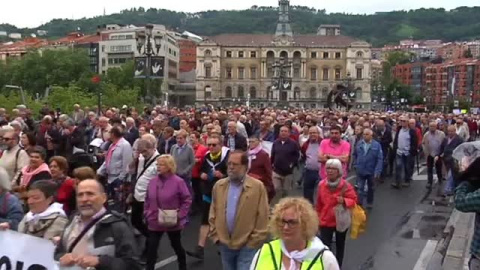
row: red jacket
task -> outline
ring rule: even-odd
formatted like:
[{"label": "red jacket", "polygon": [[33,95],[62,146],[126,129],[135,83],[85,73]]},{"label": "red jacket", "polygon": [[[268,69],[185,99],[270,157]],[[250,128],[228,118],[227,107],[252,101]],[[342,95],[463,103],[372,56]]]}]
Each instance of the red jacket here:
[{"label": "red jacket", "polygon": [[195,159],[200,159],[200,161],[195,163],[195,164],[192,171],[192,178],[200,178],[200,172],[203,161],[205,156],[208,151],[208,148],[205,146],[201,144],[198,144],[196,148],[194,147],[193,146],[194,151]]},{"label": "red jacket", "polygon": [[338,204],[337,198],[341,195],[344,184],[348,186],[344,195],[344,205],[348,208],[353,208],[357,203],[357,195],[352,185],[345,180],[343,178],[335,191],[331,191],[327,183],[328,179],[323,179],[319,184],[318,189],[316,210],[319,217],[319,222],[321,227],[336,227],[335,208]]},{"label": "red jacket", "polygon": [[60,186],[57,191],[56,201],[59,203],[63,204],[63,209],[67,215],[69,215],[74,211],[76,207],[75,206],[75,182],[74,180],[70,178],[66,178]]}]

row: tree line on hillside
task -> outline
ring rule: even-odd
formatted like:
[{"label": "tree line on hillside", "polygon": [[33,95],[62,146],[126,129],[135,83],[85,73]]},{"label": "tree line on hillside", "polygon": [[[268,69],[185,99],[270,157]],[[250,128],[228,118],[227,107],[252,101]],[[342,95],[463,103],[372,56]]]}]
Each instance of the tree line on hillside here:
[{"label": "tree line on hillside", "polygon": [[[319,25],[324,24],[341,24],[343,33],[369,42],[376,46],[382,46],[386,44],[396,43],[400,40],[408,38],[421,39],[441,39],[445,41],[468,40],[480,38],[480,7],[461,7],[448,11],[444,9],[421,9],[406,11],[383,12],[369,15],[361,14],[332,13],[328,14],[323,10],[317,10],[302,6],[291,6],[291,19],[294,32],[300,34],[307,34],[316,33]],[[163,24],[171,29],[179,31],[186,30],[197,34],[206,36],[227,33],[274,33],[278,16],[277,7],[262,7],[254,6],[247,10],[235,11],[231,10],[209,11],[194,13],[177,12],[163,9],[154,9],[134,8],[110,15],[76,20],[62,19],[55,19],[35,29],[16,29],[10,25],[0,25],[0,30],[16,30],[27,35],[37,29],[47,30],[50,37],[60,37],[79,28],[86,33],[94,33],[98,25],[109,24],[124,24],[143,25],[148,23]]]}]

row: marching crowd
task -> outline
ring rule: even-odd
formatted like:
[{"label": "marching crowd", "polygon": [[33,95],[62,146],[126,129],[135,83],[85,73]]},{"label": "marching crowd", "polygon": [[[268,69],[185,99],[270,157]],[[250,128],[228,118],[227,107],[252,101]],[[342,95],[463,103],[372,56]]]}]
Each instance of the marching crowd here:
[{"label": "marching crowd", "polygon": [[[22,104],[10,112],[0,108],[0,140],[2,153],[0,159],[0,230],[9,229],[50,240],[56,245],[55,258],[63,267],[76,265],[88,269],[140,269],[144,264],[148,270],[155,269],[160,239],[166,234],[177,257],[179,269],[187,269],[187,255],[202,261],[208,238],[217,246],[224,269],[279,269],[339,269],[342,265],[348,228],[340,230],[340,208],[347,212],[358,205],[368,209],[374,208],[375,187],[392,175],[391,187],[396,189],[409,188],[415,167],[420,157],[426,159],[429,190],[434,184],[434,168],[439,182],[446,181],[444,196],[452,195],[458,183],[459,169],[451,154],[458,145],[476,138],[480,125],[479,116],[436,113],[351,112],[292,109],[288,110],[237,108],[226,109],[207,107],[192,109],[163,108],[159,106],[141,111],[128,107],[104,109],[101,113],[75,105],[72,114],[64,114],[45,105],[41,110],[39,121],[34,120],[34,113]],[[195,214],[201,216],[197,247],[192,250],[184,250],[181,233]],[[302,187],[304,198],[290,196],[295,186]],[[353,186],[345,179],[352,171],[356,176]]]}]

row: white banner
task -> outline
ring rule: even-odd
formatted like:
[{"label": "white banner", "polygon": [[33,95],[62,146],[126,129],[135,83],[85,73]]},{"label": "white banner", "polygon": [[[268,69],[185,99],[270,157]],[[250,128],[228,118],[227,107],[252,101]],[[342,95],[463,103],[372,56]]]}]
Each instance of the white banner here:
[{"label": "white banner", "polygon": [[7,231],[0,231],[0,269],[25,270],[47,270],[56,269],[56,265],[54,261],[54,245],[50,241],[9,230]]}]

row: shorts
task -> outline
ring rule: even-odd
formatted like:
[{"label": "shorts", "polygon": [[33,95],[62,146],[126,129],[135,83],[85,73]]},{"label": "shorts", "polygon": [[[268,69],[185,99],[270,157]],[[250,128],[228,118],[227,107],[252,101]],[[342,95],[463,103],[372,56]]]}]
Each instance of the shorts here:
[{"label": "shorts", "polygon": [[202,214],[201,225],[209,225],[209,218],[210,206],[211,204],[207,202],[203,201],[202,202]]}]

